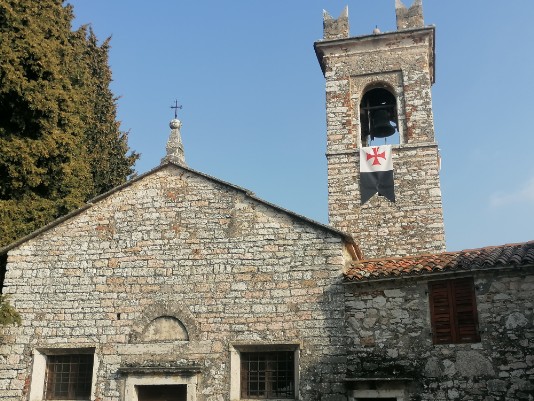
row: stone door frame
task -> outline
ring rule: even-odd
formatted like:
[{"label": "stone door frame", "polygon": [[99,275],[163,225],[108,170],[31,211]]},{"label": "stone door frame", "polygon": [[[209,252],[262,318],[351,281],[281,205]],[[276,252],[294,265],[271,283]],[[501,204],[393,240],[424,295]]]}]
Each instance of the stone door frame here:
[{"label": "stone door frame", "polygon": [[360,399],[375,399],[378,401],[381,399],[389,399],[393,398],[397,401],[408,401],[407,391],[408,383],[413,380],[409,378],[354,378],[352,379],[346,379],[347,383],[349,386],[348,397],[348,401],[357,401]]},{"label": "stone door frame", "polygon": [[123,401],[139,401],[137,395],[136,386],[141,386],[180,385],[186,385],[187,392],[186,401],[196,401],[197,397],[197,386],[199,369],[191,368],[186,369],[180,368],[176,369],[146,368],[122,368],[119,372],[125,376]]}]

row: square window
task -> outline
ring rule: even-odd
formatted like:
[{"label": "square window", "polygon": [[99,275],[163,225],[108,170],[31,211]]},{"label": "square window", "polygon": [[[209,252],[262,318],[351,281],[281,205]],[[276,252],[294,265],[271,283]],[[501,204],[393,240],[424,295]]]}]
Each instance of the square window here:
[{"label": "square window", "polygon": [[267,351],[263,352],[241,352],[241,398],[250,399],[293,399],[295,395],[294,351]]},{"label": "square window", "polygon": [[480,338],[478,327],[478,322],[475,291],[473,277],[429,282],[429,298],[433,340],[434,344],[466,343],[479,342]]},{"label": "square window", "polygon": [[44,395],[44,399],[49,400],[90,400],[93,369],[93,362],[94,358],[92,354],[59,354],[57,355],[48,355],[46,358],[46,371]]},{"label": "square window", "polygon": [[230,387],[230,400],[236,400],[240,399],[245,400],[261,399],[277,400],[286,399],[297,400],[299,384],[299,343],[273,344],[255,344],[233,343],[230,349],[230,366],[231,370]]}]

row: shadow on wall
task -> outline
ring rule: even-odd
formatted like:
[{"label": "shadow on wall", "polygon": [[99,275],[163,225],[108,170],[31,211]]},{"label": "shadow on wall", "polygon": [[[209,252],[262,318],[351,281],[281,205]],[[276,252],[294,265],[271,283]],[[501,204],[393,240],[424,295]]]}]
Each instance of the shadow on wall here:
[{"label": "shadow on wall", "polygon": [[313,314],[317,314],[324,317],[322,325],[314,327],[311,331],[317,330],[316,336],[308,335],[309,339],[304,340],[300,360],[300,371],[301,383],[300,387],[302,399],[316,401],[325,399],[338,400],[346,400],[346,391],[345,380],[347,369],[347,338],[345,332],[344,289],[341,283],[343,277],[339,276],[334,283],[326,287],[324,291],[315,304],[298,305],[302,308],[310,308]]}]

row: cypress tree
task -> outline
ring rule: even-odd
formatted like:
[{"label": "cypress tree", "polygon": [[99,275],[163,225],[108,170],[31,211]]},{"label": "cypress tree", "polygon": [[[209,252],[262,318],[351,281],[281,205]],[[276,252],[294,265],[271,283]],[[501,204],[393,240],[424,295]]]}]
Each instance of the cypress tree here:
[{"label": "cypress tree", "polygon": [[87,199],[124,181],[133,172],[132,167],[138,155],[134,154],[127,156],[127,135],[119,131],[116,115],[115,99],[109,90],[111,75],[107,61],[109,41],[98,47],[94,33],[87,34],[87,27],[72,33],[73,10],[60,0],[0,0],[0,243],[1,247],[83,204]]},{"label": "cypress tree", "polygon": [[85,97],[83,105],[86,110],[80,111],[85,133],[85,144],[87,149],[92,149],[88,158],[93,179],[94,195],[102,193],[124,182],[126,177],[130,176],[134,173],[133,166],[139,155],[133,152],[128,155],[127,133],[120,131],[120,124],[117,120],[116,99],[109,88],[112,78],[108,60],[110,38],[106,39],[100,47],[98,44],[98,40],[91,28],[83,27],[78,32],[83,35],[84,43],[79,47],[84,52],[80,57],[86,77],[80,89]]}]

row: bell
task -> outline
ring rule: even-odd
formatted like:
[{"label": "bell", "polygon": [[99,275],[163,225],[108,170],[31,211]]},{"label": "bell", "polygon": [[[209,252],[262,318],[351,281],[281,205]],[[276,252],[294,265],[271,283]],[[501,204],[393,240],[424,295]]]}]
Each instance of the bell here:
[{"label": "bell", "polygon": [[370,134],[372,138],[384,138],[393,135],[395,131],[395,127],[391,125],[390,118],[388,110],[384,109],[379,109],[371,112],[371,127]]}]

